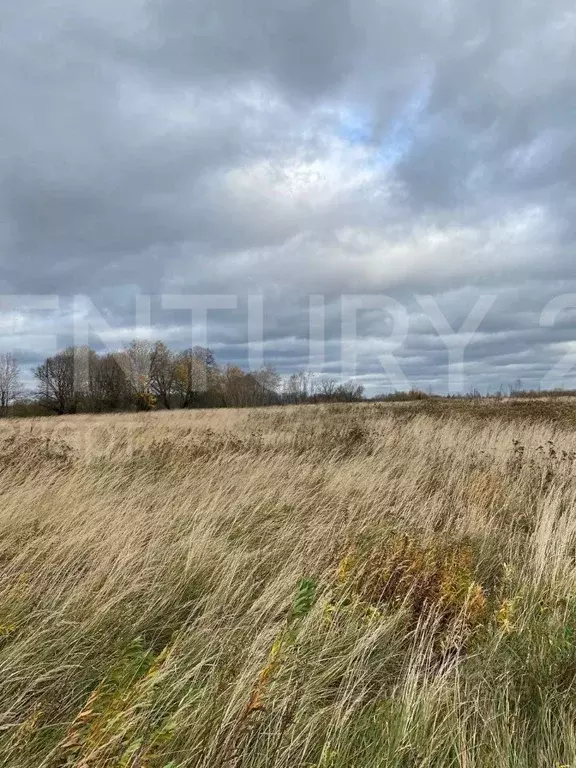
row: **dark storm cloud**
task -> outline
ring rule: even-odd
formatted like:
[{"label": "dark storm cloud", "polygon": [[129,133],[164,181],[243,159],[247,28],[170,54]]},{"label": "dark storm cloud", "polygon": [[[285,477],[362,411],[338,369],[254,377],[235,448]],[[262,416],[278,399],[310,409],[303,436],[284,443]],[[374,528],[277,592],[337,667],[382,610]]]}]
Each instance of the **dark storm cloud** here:
[{"label": "dark storm cloud", "polygon": [[155,32],[140,48],[152,68],[165,71],[168,77],[178,76],[185,82],[200,80],[205,83],[240,82],[251,78],[267,81],[298,98],[317,98],[332,90],[346,80],[358,56],[363,36],[363,28],[355,24],[354,5],[347,0],[337,0],[327,3],[322,0],[294,0],[290,4],[277,0],[248,0],[215,4],[209,0],[199,0],[191,3],[186,0],[167,0],[151,4],[151,19]]},{"label": "dark storm cloud", "polygon": [[[265,303],[265,355],[285,372],[310,365],[308,294],[325,296],[327,348],[318,370],[338,370],[342,347],[341,293],[386,294],[400,302],[410,319],[410,333],[397,353],[412,379],[441,388],[446,379],[446,347],[415,298],[417,294],[433,295],[451,327],[458,331],[480,295],[497,297],[464,354],[471,382],[492,385],[502,372],[536,382],[567,350],[575,335],[575,315],[567,310],[543,328],[541,314],[553,297],[576,290],[576,147],[573,128],[576,105],[576,14],[568,0],[548,2],[477,0],[471,3],[379,2],[375,0],[255,0],[211,2],[207,0],[106,0],[83,8],[71,0],[3,3],[0,39],[0,293],[60,294],[61,308],[48,324],[29,313],[15,324],[11,314],[0,315],[1,349],[18,348],[26,358],[49,349],[53,331],[67,339],[72,321],[68,297],[81,293],[91,298],[113,328],[106,343],[123,340],[135,323],[134,301],[137,293],[239,293],[239,310],[211,314],[210,336],[222,359],[245,360],[248,353],[246,297],[261,293]],[[378,354],[390,331],[390,322],[359,313],[358,371],[374,391],[384,380]],[[157,298],[153,317],[156,333],[186,344],[190,332],[184,314],[161,309]]]}]

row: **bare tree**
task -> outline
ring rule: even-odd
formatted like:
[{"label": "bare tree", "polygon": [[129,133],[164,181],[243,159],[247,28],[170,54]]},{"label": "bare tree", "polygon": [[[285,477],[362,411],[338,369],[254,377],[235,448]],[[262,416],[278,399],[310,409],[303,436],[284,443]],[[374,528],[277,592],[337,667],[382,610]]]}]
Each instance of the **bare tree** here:
[{"label": "bare tree", "polygon": [[0,416],[6,416],[9,408],[20,393],[21,389],[20,384],[20,372],[19,365],[14,355],[10,353],[0,355]]},{"label": "bare tree", "polygon": [[330,400],[334,399],[338,388],[338,384],[336,379],[332,378],[324,378],[320,380],[317,394],[319,399],[326,400]]},{"label": "bare tree", "polygon": [[77,401],[75,387],[76,380],[75,369],[75,349],[71,347],[46,359],[44,363],[35,369],[34,374],[39,383],[38,394],[40,401],[43,405],[59,414],[72,413],[76,411]]},{"label": "bare tree", "polygon": [[302,371],[290,375],[284,384],[284,397],[287,402],[292,403],[299,403],[306,402],[310,396],[313,386],[313,380],[311,374]]},{"label": "bare tree", "polygon": [[73,348],[74,378],[74,397],[77,409],[81,406],[87,410],[98,410],[98,391],[97,380],[98,368],[100,360],[96,352],[88,346],[78,346]]},{"label": "bare tree", "polygon": [[131,342],[126,349],[126,361],[128,365],[127,375],[133,395],[134,402],[139,409],[148,410],[154,407],[156,402],[155,396],[151,388],[151,369],[152,347],[149,341],[136,339]]},{"label": "bare tree", "polygon": [[352,381],[347,381],[338,386],[335,392],[335,399],[344,402],[350,402],[361,401],[364,396],[364,385],[356,384]]},{"label": "bare tree", "polygon": [[218,384],[218,371],[215,359],[211,349],[197,346],[183,351],[176,356],[174,368],[174,389],[178,396],[180,407],[189,408],[197,406],[207,399],[206,396],[209,391],[215,389]]},{"label": "bare tree", "polygon": [[222,392],[224,403],[227,407],[246,407],[252,404],[254,380],[236,365],[228,365],[222,373],[221,380]]},{"label": "bare tree", "polygon": [[117,410],[129,406],[131,402],[131,386],[126,373],[131,369],[126,351],[114,353],[109,353],[100,358],[97,368],[96,381],[96,386],[98,394],[97,398],[104,410]]},{"label": "bare tree", "polygon": [[273,366],[269,364],[262,367],[251,375],[255,383],[255,396],[258,404],[267,405],[273,403],[278,402],[278,390],[281,384],[281,377]]},{"label": "bare tree", "polygon": [[157,340],[152,349],[150,355],[150,388],[154,395],[167,409],[171,409],[171,397],[174,391],[176,370],[174,353],[169,349],[165,343]]}]

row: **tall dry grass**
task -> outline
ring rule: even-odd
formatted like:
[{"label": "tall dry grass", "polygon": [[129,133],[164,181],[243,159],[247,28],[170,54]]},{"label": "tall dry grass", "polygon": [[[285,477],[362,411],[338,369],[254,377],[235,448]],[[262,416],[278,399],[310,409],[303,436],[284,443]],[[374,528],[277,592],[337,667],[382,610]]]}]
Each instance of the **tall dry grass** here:
[{"label": "tall dry grass", "polygon": [[79,417],[3,423],[0,427],[0,764],[22,768],[182,768],[186,766],[272,768],[548,767],[576,764],[576,492],[574,431],[541,419],[477,418],[459,410],[428,414],[405,406],[361,405]]}]

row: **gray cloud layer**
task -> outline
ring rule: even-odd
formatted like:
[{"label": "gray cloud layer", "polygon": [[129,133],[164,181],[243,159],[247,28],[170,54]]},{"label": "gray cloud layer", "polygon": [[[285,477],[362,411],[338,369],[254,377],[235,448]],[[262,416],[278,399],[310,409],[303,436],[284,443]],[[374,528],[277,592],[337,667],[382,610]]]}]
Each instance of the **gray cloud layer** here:
[{"label": "gray cloud layer", "polygon": [[[442,2],[355,0],[220,0],[104,0],[83,8],[71,0],[14,3],[2,0],[0,35],[0,291],[4,294],[57,294],[63,297],[59,312],[45,315],[0,309],[1,346],[31,359],[70,337],[72,295],[85,294],[117,329],[106,341],[112,345],[133,331],[135,294],[238,293],[239,310],[213,313],[209,338],[223,359],[245,361],[247,353],[246,299],[253,293],[265,297],[265,356],[286,372],[309,364],[308,294],[325,295],[327,346],[323,369],[337,372],[342,352],[340,298],[343,293],[385,294],[401,302],[411,318],[410,334],[396,354],[409,379],[419,385],[447,388],[447,347],[417,301],[419,293],[433,296],[453,329],[459,329],[480,295],[494,295],[494,304],[465,350],[465,365],[471,386],[496,386],[520,378],[537,385],[562,356],[576,351],[574,311],[560,311],[554,324],[542,328],[541,313],[553,297],[576,291],[576,148],[573,137],[576,102],[576,12],[569,0]],[[374,391],[384,387],[387,379],[378,360],[393,326],[382,312],[361,312],[358,321],[358,372]],[[186,345],[190,334],[184,313],[163,310],[153,301],[156,334]],[[566,370],[557,376],[559,384],[575,384]]]}]

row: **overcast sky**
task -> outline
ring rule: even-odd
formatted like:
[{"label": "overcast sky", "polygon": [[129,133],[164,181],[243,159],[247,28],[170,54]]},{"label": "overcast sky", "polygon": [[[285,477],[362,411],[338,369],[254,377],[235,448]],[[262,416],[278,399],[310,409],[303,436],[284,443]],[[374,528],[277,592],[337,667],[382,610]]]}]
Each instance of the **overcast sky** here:
[{"label": "overcast sky", "polygon": [[[355,373],[371,394],[403,382],[444,392],[448,385],[449,346],[464,349],[464,386],[494,389],[511,383],[576,385],[576,251],[576,9],[572,0],[119,0],[80,3],[76,0],[0,0],[0,351],[16,350],[26,367],[70,340],[73,320],[89,320],[99,331],[90,341],[116,348],[144,328],[141,296],[151,295],[151,333],[180,348],[202,339],[204,323],[163,295],[231,295],[238,307],[208,312],[207,337],[220,362],[258,363],[260,352],[284,374],[305,368],[339,377]],[[33,310],[42,295],[46,300],[53,309]],[[260,303],[263,315],[263,345],[258,338]]]}]

